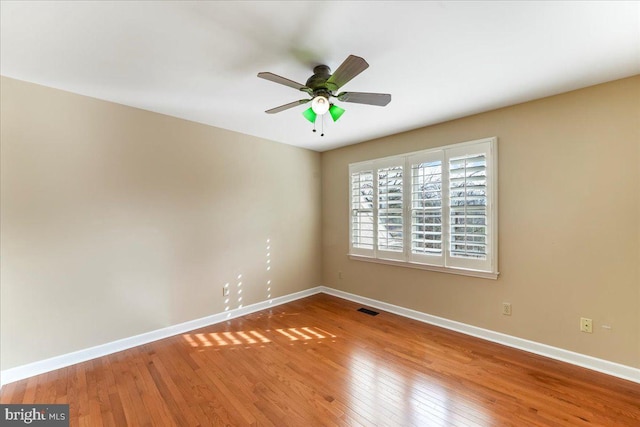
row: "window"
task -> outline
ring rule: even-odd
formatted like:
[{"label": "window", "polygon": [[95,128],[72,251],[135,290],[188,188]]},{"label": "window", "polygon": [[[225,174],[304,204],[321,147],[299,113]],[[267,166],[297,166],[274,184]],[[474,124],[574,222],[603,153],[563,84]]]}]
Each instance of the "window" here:
[{"label": "window", "polygon": [[492,278],[497,278],[497,139],[489,138],[409,154],[353,164],[349,165],[351,182],[350,205],[350,255],[358,259]]}]

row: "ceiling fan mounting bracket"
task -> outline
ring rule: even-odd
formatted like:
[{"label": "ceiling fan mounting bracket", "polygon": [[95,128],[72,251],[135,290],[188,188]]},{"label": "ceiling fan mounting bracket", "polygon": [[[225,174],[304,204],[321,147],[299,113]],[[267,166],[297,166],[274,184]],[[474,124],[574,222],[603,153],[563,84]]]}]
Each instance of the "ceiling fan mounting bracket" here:
[{"label": "ceiling fan mounting bracket", "polygon": [[321,64],[316,66],[315,66],[313,70],[314,74],[322,75],[326,75],[328,79],[331,74],[331,68],[326,65]]}]

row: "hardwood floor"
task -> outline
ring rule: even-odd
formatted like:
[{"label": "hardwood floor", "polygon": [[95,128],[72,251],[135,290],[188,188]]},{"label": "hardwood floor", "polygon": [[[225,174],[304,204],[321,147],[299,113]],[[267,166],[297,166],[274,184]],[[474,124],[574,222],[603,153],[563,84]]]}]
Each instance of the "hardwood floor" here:
[{"label": "hardwood floor", "polygon": [[323,293],[257,313],[3,386],[0,396],[1,403],[70,403],[71,426],[197,426],[227,425],[304,426],[362,425],[367,426],[640,426],[640,385],[386,313],[372,316],[356,311],[361,306]]}]

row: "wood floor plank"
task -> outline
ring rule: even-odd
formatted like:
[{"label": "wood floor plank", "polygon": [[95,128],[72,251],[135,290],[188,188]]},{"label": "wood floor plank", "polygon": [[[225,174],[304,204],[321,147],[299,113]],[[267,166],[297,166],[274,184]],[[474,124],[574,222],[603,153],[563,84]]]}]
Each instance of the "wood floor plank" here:
[{"label": "wood floor plank", "polygon": [[327,295],[319,294],[280,306],[7,385],[0,392],[1,403],[70,403],[71,426],[212,426],[216,425],[307,426],[640,426],[640,385],[568,364],[407,319],[382,311],[375,318],[357,311],[360,305]]}]

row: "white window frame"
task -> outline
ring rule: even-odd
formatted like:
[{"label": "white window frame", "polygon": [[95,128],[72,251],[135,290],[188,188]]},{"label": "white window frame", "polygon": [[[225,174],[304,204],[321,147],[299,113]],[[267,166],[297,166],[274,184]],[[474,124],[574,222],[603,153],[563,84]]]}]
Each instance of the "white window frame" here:
[{"label": "white window frame", "polygon": [[[349,164],[349,259],[422,269],[492,279],[498,279],[498,192],[497,137],[492,137],[394,156]],[[486,160],[486,196],[487,200],[486,213],[486,259],[475,259],[458,256],[454,257],[450,255],[449,159],[483,153]],[[418,162],[436,161],[441,161],[442,182],[441,209],[441,236],[442,253],[434,255],[415,253],[412,250],[412,165]],[[398,252],[378,250],[378,168],[403,165],[403,252]],[[368,170],[372,171],[374,184],[373,206],[374,242],[372,249],[355,248],[352,243],[352,174]]]}]

